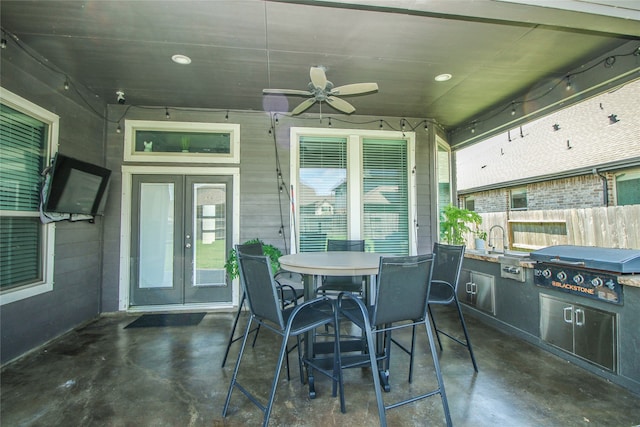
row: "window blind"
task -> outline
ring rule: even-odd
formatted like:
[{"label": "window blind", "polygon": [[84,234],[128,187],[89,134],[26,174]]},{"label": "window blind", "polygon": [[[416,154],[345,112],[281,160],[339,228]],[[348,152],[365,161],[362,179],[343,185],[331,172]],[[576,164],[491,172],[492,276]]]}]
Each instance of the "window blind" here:
[{"label": "window blind", "polygon": [[0,181],[0,256],[0,289],[5,289],[42,280],[41,238],[42,228],[39,218],[39,211],[41,180],[41,173],[45,166],[45,152],[48,129],[47,125],[3,104],[0,104]]},{"label": "window blind", "polygon": [[364,139],[362,148],[363,158],[363,237],[368,243],[373,242],[373,251],[397,255],[409,255],[409,212],[407,164],[407,142],[403,140],[388,140]]},{"label": "window blind", "polygon": [[299,147],[299,175],[298,206],[300,218],[299,225],[299,252],[305,252],[326,251],[326,239],[347,239],[347,179],[346,138],[326,137],[301,137]]}]

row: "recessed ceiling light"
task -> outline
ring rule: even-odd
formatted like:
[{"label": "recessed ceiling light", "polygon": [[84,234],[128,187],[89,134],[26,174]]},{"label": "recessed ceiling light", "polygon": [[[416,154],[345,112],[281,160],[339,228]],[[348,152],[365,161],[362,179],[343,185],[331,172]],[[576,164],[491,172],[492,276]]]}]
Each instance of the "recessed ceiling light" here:
[{"label": "recessed ceiling light", "polygon": [[451,79],[452,77],[452,75],[447,73],[445,74],[441,74],[436,76],[435,79],[436,81],[441,82],[447,81]]},{"label": "recessed ceiling light", "polygon": [[178,54],[171,56],[172,61],[173,61],[176,63],[186,65],[191,63],[191,59],[187,56],[179,54]]}]

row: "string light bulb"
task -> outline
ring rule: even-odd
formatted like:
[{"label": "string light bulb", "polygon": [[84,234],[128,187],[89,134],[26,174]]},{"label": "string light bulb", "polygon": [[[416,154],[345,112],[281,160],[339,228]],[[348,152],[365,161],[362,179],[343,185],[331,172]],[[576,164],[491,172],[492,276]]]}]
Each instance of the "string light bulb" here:
[{"label": "string light bulb", "polygon": [[120,134],[122,131],[121,127],[119,122],[118,121],[118,125],[116,129],[116,133]]},{"label": "string light bulb", "polygon": [[566,90],[568,91],[572,89],[572,86],[569,74],[566,78]]},{"label": "string light bulb", "polygon": [[382,129],[383,129],[383,120],[380,120],[379,128]]},{"label": "string light bulb", "polygon": [[65,90],[69,90],[70,86],[70,84],[68,78],[66,78],[64,84],[64,88]]},{"label": "string light bulb", "polygon": [[167,120],[171,118],[170,115],[169,111],[167,107],[165,107],[165,113],[166,111],[165,117]]},{"label": "string light bulb", "polygon": [[225,121],[228,121],[229,115],[229,113],[227,109],[225,116]]},{"label": "string light bulb", "polygon": [[512,102],[512,107],[511,114],[513,117],[516,113],[515,106],[515,102]]},{"label": "string light bulb", "polygon": [[330,116],[328,122],[328,127],[332,127],[332,121]]}]

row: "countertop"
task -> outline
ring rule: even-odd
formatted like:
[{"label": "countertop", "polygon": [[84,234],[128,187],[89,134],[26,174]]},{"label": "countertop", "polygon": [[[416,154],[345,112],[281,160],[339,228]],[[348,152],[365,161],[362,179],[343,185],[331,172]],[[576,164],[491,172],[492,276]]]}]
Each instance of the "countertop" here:
[{"label": "countertop", "polygon": [[[501,259],[506,254],[500,253],[489,253],[472,250],[465,251],[465,258],[496,263],[500,263]],[[516,258],[519,266],[526,268],[534,268],[537,262],[525,256],[517,254],[514,255],[512,252],[507,252],[506,256],[512,259]],[[628,274],[626,275],[620,275],[617,277],[620,284],[627,286],[640,287],[640,275]]]}]

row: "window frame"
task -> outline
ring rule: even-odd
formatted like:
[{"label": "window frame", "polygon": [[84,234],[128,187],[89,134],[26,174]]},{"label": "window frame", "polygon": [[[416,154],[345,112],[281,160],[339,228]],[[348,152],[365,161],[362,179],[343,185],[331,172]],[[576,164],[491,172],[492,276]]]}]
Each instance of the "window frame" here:
[{"label": "window frame", "polygon": [[[347,139],[347,181],[348,185],[347,206],[349,220],[347,229],[349,239],[360,239],[364,230],[363,173],[363,139],[376,139],[403,140],[407,141],[407,190],[408,222],[409,226],[408,235],[409,254],[414,256],[417,252],[417,232],[416,228],[417,208],[417,190],[415,172],[415,153],[416,139],[415,132],[410,132],[377,130],[309,128],[305,127],[291,127],[290,132],[290,181],[294,186],[294,193],[292,197],[296,209],[290,209],[290,219],[291,253],[298,252],[297,231],[294,227],[299,227],[300,221],[300,212],[296,197],[297,192],[300,187],[299,176],[299,149],[301,137],[335,137]],[[356,188],[350,183],[358,183]]]},{"label": "window frame", "polygon": [[[436,230],[440,230],[441,215],[447,205],[454,203],[453,178],[453,165],[451,148],[444,139],[437,135],[436,134],[433,152],[433,178],[435,183],[436,205],[437,212],[436,219]],[[448,178],[449,190],[448,199],[446,204],[441,204],[440,180],[442,175],[440,158],[439,153],[441,152],[446,153],[447,157]],[[439,231],[436,239],[439,241]],[[444,203],[444,198],[441,202]]]},{"label": "window frame", "polygon": [[[218,163],[222,164],[231,163],[236,164],[240,162],[240,125],[228,123],[186,122],[170,122],[139,120],[132,120],[126,119],[125,124],[124,149],[124,162],[149,162],[156,163],[160,162],[181,163]],[[145,131],[165,132],[205,133],[230,133],[230,154],[210,153],[153,152],[145,152],[135,151],[135,145],[136,131]]]},{"label": "window frame", "polygon": [[[48,292],[53,291],[54,279],[55,223],[40,224],[41,230],[40,255],[42,260],[41,267],[42,279],[38,281],[2,291],[0,289],[0,306],[25,299]],[[0,86],[0,102],[7,106],[47,125],[46,154],[48,164],[58,150],[59,132],[59,116],[9,91]],[[32,213],[25,211],[0,211],[1,216],[39,216],[39,212]]]},{"label": "window frame", "polygon": [[[528,206],[527,187],[525,186],[518,187],[514,187],[509,189],[509,210],[514,211],[524,211],[528,210]],[[525,206],[523,207],[514,207],[514,191],[516,195],[517,194],[524,194]]]},{"label": "window frame", "polygon": [[629,169],[615,173],[613,181],[614,181],[615,191],[615,200],[616,206],[627,206],[634,205],[640,203],[640,200],[636,203],[626,204],[620,205],[619,198],[619,184],[620,180],[618,179],[627,175],[631,175],[633,176],[632,180],[636,180],[640,181],[640,169]]}]

